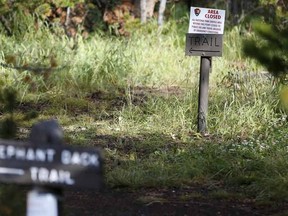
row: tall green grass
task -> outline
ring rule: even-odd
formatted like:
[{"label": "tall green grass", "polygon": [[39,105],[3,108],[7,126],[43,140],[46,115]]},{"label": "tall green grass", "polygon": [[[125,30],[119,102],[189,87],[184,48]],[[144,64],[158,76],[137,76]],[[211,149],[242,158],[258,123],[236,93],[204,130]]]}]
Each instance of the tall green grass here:
[{"label": "tall green grass", "polygon": [[[5,56],[10,55],[15,56],[18,67],[27,64],[32,67],[49,67],[49,60],[52,55],[57,59],[58,68],[51,71],[51,75],[47,80],[38,74],[34,74],[28,71],[20,71],[5,68],[1,68],[1,85],[13,85],[20,93],[21,101],[33,99],[53,100],[57,103],[66,97],[73,97],[84,98],[96,91],[108,92],[116,95],[124,91],[128,102],[132,99],[135,87],[147,87],[162,90],[172,86],[181,89],[181,93],[172,94],[165,97],[149,96],[144,106],[135,106],[131,103],[127,103],[118,113],[121,118],[121,128],[126,131],[130,131],[130,127],[139,131],[143,129],[171,134],[184,138],[196,132],[196,124],[200,57],[188,57],[184,55],[185,39],[185,32],[188,25],[188,17],[185,15],[178,19],[171,20],[159,29],[153,20],[146,25],[131,25],[127,27],[131,32],[130,37],[124,38],[95,33],[85,40],[79,35],[75,40],[53,33],[41,22],[42,27],[37,30],[33,27],[32,19],[27,21],[28,31],[19,33],[25,40],[13,37],[0,36],[0,41],[2,45],[0,61],[5,63]],[[210,90],[208,124],[210,133],[229,136],[248,135],[260,131],[277,120],[279,115],[275,112],[278,102],[278,97],[271,80],[256,76],[263,69],[251,60],[244,58],[241,51],[242,38],[240,36],[240,28],[236,27],[230,30],[226,30],[224,37],[223,57],[213,58],[212,71],[210,78]],[[54,26],[54,32],[61,32],[60,27]],[[30,82],[25,82],[26,77],[30,77]]]},{"label": "tall green grass", "polygon": [[[208,127],[210,136],[203,138],[196,130],[200,57],[188,57],[184,54],[186,30],[189,18],[185,15],[175,20],[169,20],[160,30],[154,20],[144,25],[136,22],[127,27],[132,32],[127,38],[97,33],[91,35],[86,40],[79,35],[74,40],[57,33],[62,29],[56,26],[53,34],[44,24],[36,31],[30,19],[29,30],[21,32],[21,37],[10,37],[0,34],[1,49],[0,62],[4,63],[8,55],[15,56],[17,66],[28,64],[32,67],[50,67],[50,56],[55,56],[58,65],[47,80],[42,75],[1,67],[0,72],[0,87],[13,86],[19,93],[20,104],[26,104],[38,108],[41,118],[57,117],[65,129],[67,140],[73,144],[88,144],[99,143],[96,139],[102,136],[108,137],[112,143],[102,145],[106,153],[107,167],[107,181],[110,186],[176,186],[197,183],[203,183],[212,185],[216,182],[234,187],[242,188],[259,198],[284,199],[287,194],[283,192],[287,186],[286,155],[287,149],[285,137],[287,124],[285,114],[278,109],[278,93],[271,79],[258,75],[263,69],[253,61],[244,58],[241,51],[242,38],[238,27],[226,31],[224,36],[223,57],[213,58],[212,72],[210,77]],[[93,93],[99,93],[101,97],[92,99]]]}]

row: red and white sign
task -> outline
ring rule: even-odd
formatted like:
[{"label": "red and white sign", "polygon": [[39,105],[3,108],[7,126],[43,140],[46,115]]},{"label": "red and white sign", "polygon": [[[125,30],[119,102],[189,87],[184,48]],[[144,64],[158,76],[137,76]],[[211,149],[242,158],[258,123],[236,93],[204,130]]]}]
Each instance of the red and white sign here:
[{"label": "red and white sign", "polygon": [[190,11],[189,32],[187,33],[206,34],[223,34],[224,30],[225,14],[225,10],[211,9],[209,8],[191,7]]}]

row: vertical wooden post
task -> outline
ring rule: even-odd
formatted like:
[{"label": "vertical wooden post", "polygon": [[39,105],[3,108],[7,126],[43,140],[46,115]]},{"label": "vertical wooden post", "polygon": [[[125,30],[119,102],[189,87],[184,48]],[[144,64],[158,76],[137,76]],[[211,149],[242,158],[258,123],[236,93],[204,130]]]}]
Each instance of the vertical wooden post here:
[{"label": "vertical wooden post", "polygon": [[212,57],[205,57],[201,56],[200,72],[199,89],[198,108],[198,132],[202,134],[208,133],[207,132],[207,122],[208,104],[208,99],[209,79],[209,75],[211,67],[212,59]]},{"label": "vertical wooden post", "polygon": [[62,208],[62,193],[58,193],[61,191],[56,189],[54,190],[47,187],[41,186],[36,187],[36,185],[27,195],[27,209],[26,216],[61,216]]},{"label": "vertical wooden post", "polygon": [[[40,215],[47,216],[62,216],[62,203],[63,195],[62,189],[58,188],[50,187],[44,186],[36,186],[28,193],[27,198],[27,209],[26,216],[36,216]],[[43,121],[36,124],[32,127],[30,135],[30,141],[33,145],[38,146],[41,144],[52,145],[61,145],[63,141],[63,131],[62,129],[56,120],[46,120],[48,121]]]}]

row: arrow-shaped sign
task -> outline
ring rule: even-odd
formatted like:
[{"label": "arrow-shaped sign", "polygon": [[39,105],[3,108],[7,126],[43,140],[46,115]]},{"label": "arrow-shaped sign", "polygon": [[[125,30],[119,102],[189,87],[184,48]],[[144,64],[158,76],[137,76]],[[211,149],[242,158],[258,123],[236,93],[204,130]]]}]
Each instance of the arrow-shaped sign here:
[{"label": "arrow-shaped sign", "polygon": [[67,145],[35,145],[31,143],[19,142],[4,140],[0,140],[0,182],[41,185],[57,187],[78,187],[94,189],[100,188],[102,184],[103,160],[100,150],[96,148],[82,147],[75,147]]}]

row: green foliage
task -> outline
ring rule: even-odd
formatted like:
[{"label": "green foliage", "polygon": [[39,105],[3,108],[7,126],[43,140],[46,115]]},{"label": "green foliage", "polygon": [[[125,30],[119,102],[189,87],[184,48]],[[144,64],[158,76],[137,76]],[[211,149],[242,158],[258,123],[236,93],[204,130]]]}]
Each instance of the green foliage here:
[{"label": "green foliage", "polygon": [[7,119],[2,120],[0,127],[0,133],[1,137],[6,139],[10,139],[15,137],[17,132],[17,126],[14,120],[15,119],[9,118],[5,118]]},{"label": "green foliage", "polygon": [[[23,31],[23,39],[0,35],[1,48],[0,61],[12,66],[0,68],[0,82],[3,87],[12,86],[18,92],[17,99],[7,101],[11,96],[11,92],[3,97],[2,110],[12,110],[16,101],[22,107],[14,109],[13,119],[19,118],[15,115],[18,111],[20,116],[35,117],[35,112],[28,114],[28,110],[35,110],[39,112],[39,117],[45,119],[57,116],[63,126],[69,144],[96,145],[103,147],[106,157],[106,180],[109,186],[147,187],[176,186],[199,184],[211,187],[223,184],[241,191],[247,196],[259,199],[267,199],[284,200],[287,193],[280,194],[286,187],[287,165],[286,154],[287,150],[286,139],[287,126],[285,113],[274,113],[277,102],[273,96],[275,90],[269,77],[262,77],[257,72],[262,69],[252,61],[244,58],[239,48],[242,44],[239,27],[225,33],[224,54],[222,58],[213,58],[213,66],[210,83],[209,116],[208,123],[210,135],[204,138],[196,132],[197,102],[199,71],[199,57],[184,57],[185,34],[188,24],[188,17],[179,17],[179,20],[171,20],[160,29],[153,20],[146,25],[131,25],[131,36],[127,38],[120,38],[98,33],[86,40],[82,36],[77,36],[77,49],[73,40],[51,32],[43,25],[36,31]],[[46,81],[42,76],[34,75],[31,69],[52,67],[51,56],[57,57],[57,63],[61,69],[53,71]],[[285,40],[278,41],[278,36],[269,33],[270,27],[264,26],[258,35],[275,40],[274,49],[283,45]],[[16,121],[24,131],[30,128],[31,122]],[[9,112],[2,115],[2,119],[9,117]],[[259,47],[268,43],[263,39]],[[54,31],[60,30],[55,27]]]},{"label": "green foliage", "polygon": [[19,0],[11,1],[7,0],[0,3],[0,26],[3,31],[9,36],[15,36],[22,40],[24,34],[28,31],[35,32],[41,23],[41,21],[45,23],[46,22],[51,22],[48,17],[52,16],[56,9],[60,7],[74,7],[78,3],[85,2],[82,0],[40,0],[42,1],[34,0],[25,1]]},{"label": "green foliage", "polygon": [[16,107],[17,95],[16,90],[11,87],[7,87],[9,88],[4,88],[0,94],[0,101],[3,105],[4,103],[4,111],[8,111],[11,115]]},{"label": "green foliage", "polygon": [[16,107],[17,95],[16,90],[11,87],[7,87],[9,88],[4,88],[0,93],[0,104],[3,105],[3,110],[9,113],[9,115],[1,121],[0,128],[0,136],[3,138],[14,138],[16,135],[17,129],[16,124],[13,118],[13,114]]},{"label": "green foliage", "polygon": [[107,0],[105,1],[101,0],[103,1],[100,0],[101,3],[104,4],[107,9],[113,9],[117,4],[121,3],[121,0]]},{"label": "green foliage", "polygon": [[288,19],[287,2],[283,1],[267,0],[260,0],[260,6],[261,4],[264,8],[264,11],[267,13],[262,15],[264,20],[269,23],[272,24],[278,28],[282,28],[280,29],[287,28],[288,26],[288,22],[287,24]]},{"label": "green foliage", "polygon": [[0,215],[3,216],[17,216],[21,215],[25,212],[26,202],[26,196],[25,191],[21,187],[13,185],[1,184],[0,187]]},{"label": "green foliage", "polygon": [[268,71],[274,76],[282,81],[285,81],[288,71],[288,40],[287,36],[288,32],[288,28],[283,29],[279,29],[274,26],[267,24],[258,22],[253,25],[255,31],[256,37],[249,39],[244,42],[243,49],[245,55],[252,58],[256,59],[260,64],[267,68]]},{"label": "green foliage", "polygon": [[[14,117],[15,110],[18,104],[17,99],[18,93],[13,87],[9,86],[7,87],[3,87],[0,91],[0,113],[2,113],[0,124],[0,137],[6,139],[15,139],[17,132],[17,126],[18,126]],[[25,210],[25,192],[20,188],[14,185],[8,185],[0,184],[0,215],[10,216],[14,216],[21,215]],[[35,116],[30,116],[33,117]]]},{"label": "green foliage", "polygon": [[0,122],[0,138],[11,139],[16,138],[18,126],[22,120],[27,121],[37,117],[37,113],[30,111],[25,114],[24,113],[23,119],[15,119],[15,113],[18,106],[19,105],[18,96],[19,95],[15,88],[14,88],[10,86],[6,87],[3,87],[0,91],[0,113],[2,113],[1,119]]},{"label": "green foliage", "polygon": [[76,5],[74,4],[81,3],[85,2],[85,0],[84,0],[53,0],[49,2],[53,3],[56,7],[73,7]]},{"label": "green foliage", "polygon": [[47,4],[49,3],[45,3],[43,4],[42,4],[37,7],[36,6],[35,12],[36,14],[44,19],[51,14],[51,5]]},{"label": "green foliage", "polygon": [[16,9],[24,9],[31,12],[38,8],[38,11],[41,7],[46,8],[47,8],[47,6],[53,7],[51,6],[58,7],[73,7],[78,3],[82,3],[85,1],[83,0],[28,0],[30,1],[17,0],[13,1],[9,0],[2,0],[0,3],[0,11],[3,11],[4,13],[11,12]]}]

